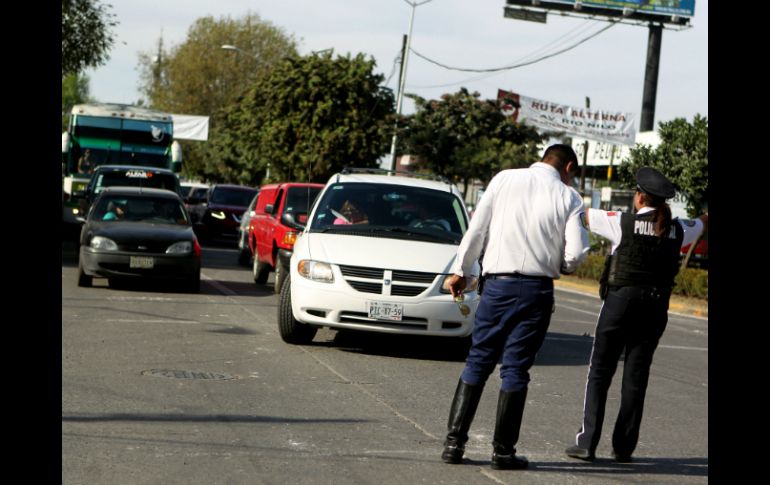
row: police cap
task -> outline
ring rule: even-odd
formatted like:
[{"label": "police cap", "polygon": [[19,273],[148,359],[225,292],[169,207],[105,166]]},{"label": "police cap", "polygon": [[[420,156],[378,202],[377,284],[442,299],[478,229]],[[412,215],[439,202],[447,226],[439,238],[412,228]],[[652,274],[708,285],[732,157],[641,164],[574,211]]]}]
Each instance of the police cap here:
[{"label": "police cap", "polygon": [[664,175],[655,169],[650,167],[643,167],[638,170],[636,176],[637,188],[641,191],[650,195],[666,199],[674,197],[675,193],[675,187]]}]

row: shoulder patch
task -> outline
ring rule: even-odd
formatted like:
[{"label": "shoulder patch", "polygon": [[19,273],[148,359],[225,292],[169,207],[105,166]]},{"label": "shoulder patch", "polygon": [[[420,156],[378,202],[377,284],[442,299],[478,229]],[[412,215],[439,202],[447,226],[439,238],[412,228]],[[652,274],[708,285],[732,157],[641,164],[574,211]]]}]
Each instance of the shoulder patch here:
[{"label": "shoulder patch", "polygon": [[610,217],[618,215],[618,212],[612,211],[608,211],[607,214],[608,217]]},{"label": "shoulder patch", "polygon": [[687,226],[688,227],[694,227],[696,223],[694,220],[680,220],[680,223]]},{"label": "shoulder patch", "polygon": [[588,225],[586,219],[586,214],[585,212],[581,212],[579,216],[581,224],[584,229],[588,229]]}]

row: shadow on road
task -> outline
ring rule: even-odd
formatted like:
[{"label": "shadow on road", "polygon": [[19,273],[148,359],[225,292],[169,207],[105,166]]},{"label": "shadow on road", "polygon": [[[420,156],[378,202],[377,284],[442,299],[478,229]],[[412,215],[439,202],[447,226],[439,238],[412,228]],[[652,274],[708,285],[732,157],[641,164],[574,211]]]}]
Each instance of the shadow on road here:
[{"label": "shadow on road", "polygon": [[631,463],[618,463],[608,458],[598,458],[591,462],[572,461],[568,462],[530,462],[529,470],[534,471],[564,472],[573,475],[584,473],[592,476],[605,474],[614,475],[672,475],[695,476],[708,476],[708,458],[696,457],[669,458],[634,456]]},{"label": "shadow on road", "polygon": [[332,347],[347,352],[398,358],[406,358],[420,360],[453,361],[463,362],[466,357],[470,343],[470,339],[405,335],[395,335],[345,330],[338,330],[331,341],[315,342],[311,345]]}]

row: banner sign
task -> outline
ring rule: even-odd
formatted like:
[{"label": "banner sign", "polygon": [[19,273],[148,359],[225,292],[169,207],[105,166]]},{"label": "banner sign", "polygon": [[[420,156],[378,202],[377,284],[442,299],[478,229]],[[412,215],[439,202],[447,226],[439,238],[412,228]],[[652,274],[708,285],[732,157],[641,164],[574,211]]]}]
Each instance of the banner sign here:
[{"label": "banner sign", "polygon": [[516,93],[499,89],[497,98],[499,106],[504,115],[511,117],[514,122],[521,122],[545,130],[553,132],[560,132],[593,140],[625,145],[631,145],[635,144],[636,130],[634,125],[635,119],[632,113],[614,112],[575,107],[527,97]]}]

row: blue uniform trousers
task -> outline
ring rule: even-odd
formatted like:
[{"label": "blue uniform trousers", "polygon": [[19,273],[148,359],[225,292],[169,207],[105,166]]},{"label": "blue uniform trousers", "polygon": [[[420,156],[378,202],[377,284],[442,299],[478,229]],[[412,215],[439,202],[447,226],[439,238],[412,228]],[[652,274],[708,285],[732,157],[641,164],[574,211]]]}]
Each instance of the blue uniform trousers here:
[{"label": "blue uniform trousers", "polygon": [[502,382],[501,391],[519,391],[527,389],[529,380],[529,371],[544,340],[550,321],[554,301],[553,292],[553,280],[549,278],[517,275],[499,279],[487,278],[475,317],[475,323],[472,335],[472,343],[461,378],[468,384],[477,385],[484,383],[502,357],[500,372]]},{"label": "blue uniform trousers", "polygon": [[660,338],[666,327],[670,292],[638,287],[622,287],[609,290],[599,315],[589,368],[584,406],[582,426],[576,437],[576,444],[595,453],[601,436],[607,396],[621,354],[625,351],[620,407],[612,437],[613,450],[620,455],[631,456],[637,445],[651,363]]}]

